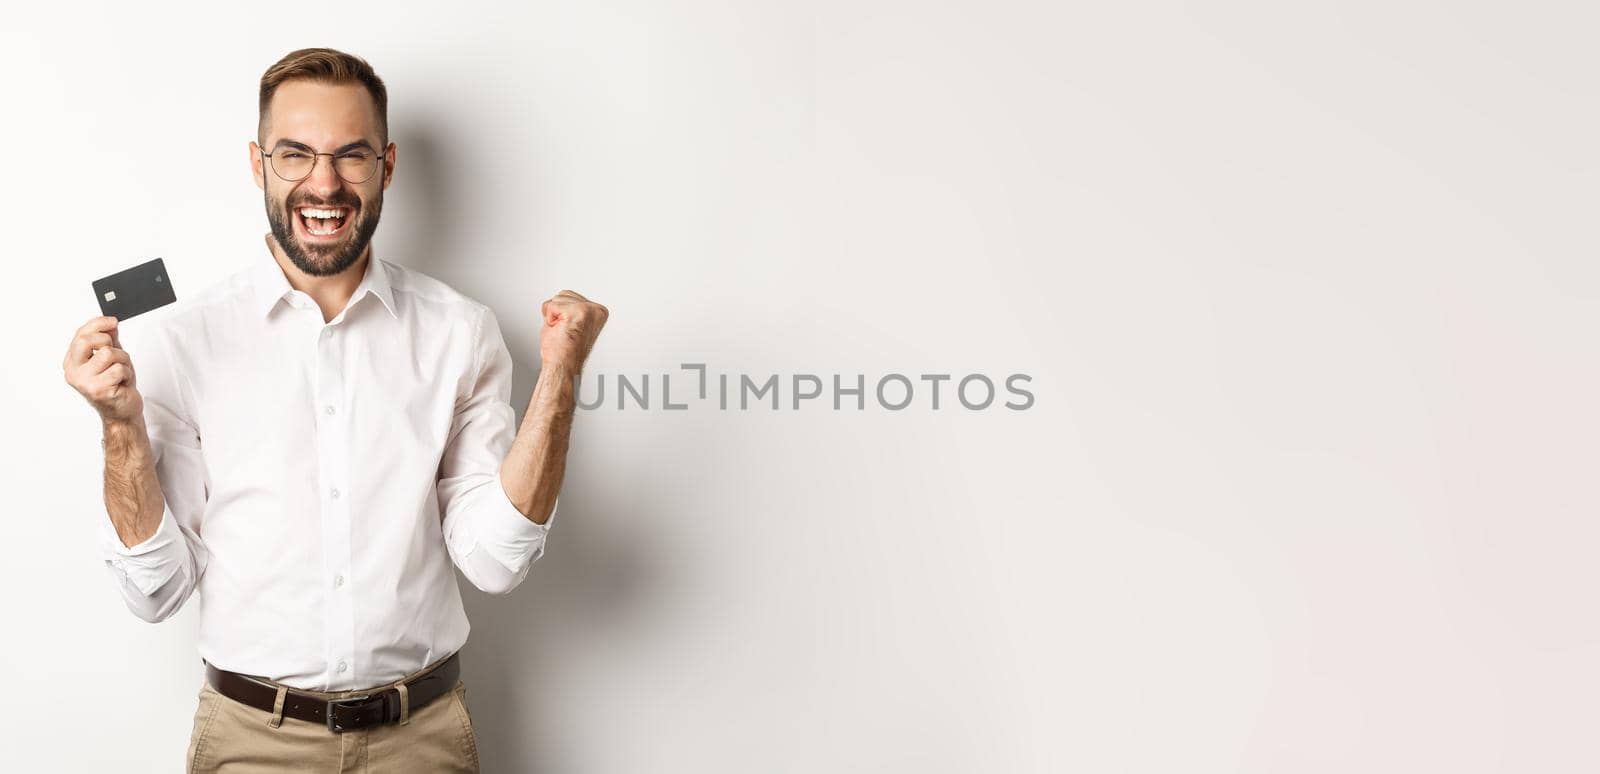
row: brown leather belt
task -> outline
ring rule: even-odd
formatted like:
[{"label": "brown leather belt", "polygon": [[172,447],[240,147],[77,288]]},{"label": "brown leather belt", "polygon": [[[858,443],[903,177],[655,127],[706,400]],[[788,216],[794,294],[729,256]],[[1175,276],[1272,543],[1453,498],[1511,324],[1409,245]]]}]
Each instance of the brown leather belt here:
[{"label": "brown leather belt", "polygon": [[[318,724],[324,724],[335,733],[399,721],[401,712],[399,689],[391,685],[347,697],[326,700],[288,688],[285,695],[282,715]],[[278,688],[256,677],[221,669],[206,662],[208,683],[220,694],[270,713],[274,711]],[[459,652],[449,657],[436,668],[407,682],[408,712],[412,712],[452,690],[459,679]]]}]

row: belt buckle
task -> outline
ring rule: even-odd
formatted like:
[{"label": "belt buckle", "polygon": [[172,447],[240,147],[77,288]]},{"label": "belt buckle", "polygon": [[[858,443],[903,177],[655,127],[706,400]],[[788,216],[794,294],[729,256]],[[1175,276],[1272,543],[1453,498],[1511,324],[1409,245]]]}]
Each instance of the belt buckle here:
[{"label": "belt buckle", "polygon": [[335,722],[335,708],[339,706],[352,706],[368,700],[373,697],[369,694],[365,695],[348,697],[327,700],[326,721],[328,729],[333,733],[341,733],[346,729]]}]

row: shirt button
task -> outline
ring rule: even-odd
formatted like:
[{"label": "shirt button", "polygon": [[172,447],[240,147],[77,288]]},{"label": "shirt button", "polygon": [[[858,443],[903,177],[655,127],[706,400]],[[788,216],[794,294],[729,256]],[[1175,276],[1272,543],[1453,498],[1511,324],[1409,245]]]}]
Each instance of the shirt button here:
[{"label": "shirt button", "polygon": [[330,493],[332,498],[337,499],[340,497],[340,492],[337,488],[333,488]]},{"label": "shirt button", "polygon": [[346,672],[347,667],[347,663],[342,660],[337,663],[336,667],[336,671],[340,673]]},{"label": "shirt button", "polygon": [[325,408],[325,413],[331,415],[335,413],[335,407],[331,405],[327,405]]}]

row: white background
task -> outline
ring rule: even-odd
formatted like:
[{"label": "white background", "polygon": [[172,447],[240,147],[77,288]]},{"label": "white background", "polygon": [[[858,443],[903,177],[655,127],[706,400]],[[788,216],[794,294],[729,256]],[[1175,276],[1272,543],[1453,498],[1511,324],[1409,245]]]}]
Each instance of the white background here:
[{"label": "white background", "polygon": [[9,10],[0,35],[0,202],[3,206],[7,533],[0,577],[6,591],[0,719],[9,771],[180,771],[200,680],[195,603],[157,627],[129,615],[93,549],[103,510],[98,420],[59,372],[71,332],[97,312],[89,280],[161,255],[183,297],[255,258],[267,223],[247,166],[260,73],[290,49],[327,44],[368,58],[388,84],[399,167],[375,243],[383,256],[441,279],[495,308],[516,361],[519,416],[534,383],[538,302],[568,287],[613,310],[588,373],[660,374],[694,361],[731,374],[1031,373],[1033,409],[862,411],[600,410],[579,414],[559,519],[545,556],[509,598],[464,588],[473,627],[463,666],[487,772],[1568,772],[1600,768],[1600,618],[1596,617],[1597,307],[1595,17],[1586,4],[1407,2],[1357,3],[633,2],[133,6],[44,3]]}]

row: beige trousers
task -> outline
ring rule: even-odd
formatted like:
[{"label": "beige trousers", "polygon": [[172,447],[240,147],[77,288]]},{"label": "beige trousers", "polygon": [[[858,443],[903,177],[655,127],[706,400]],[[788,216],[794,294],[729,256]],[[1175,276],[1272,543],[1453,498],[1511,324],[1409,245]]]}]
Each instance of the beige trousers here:
[{"label": "beige trousers", "polygon": [[[459,679],[452,690],[419,708],[407,708],[406,721],[335,733],[326,727],[243,704],[218,693],[207,683],[201,684],[185,770],[189,774],[278,774],[285,771],[308,774],[372,774],[451,773],[478,774],[479,767],[475,736],[465,700],[465,686]],[[324,699],[360,695],[366,690],[327,693],[297,689]]]}]

